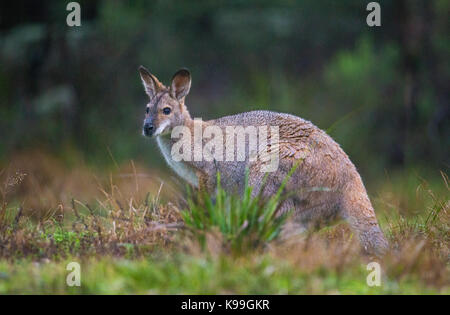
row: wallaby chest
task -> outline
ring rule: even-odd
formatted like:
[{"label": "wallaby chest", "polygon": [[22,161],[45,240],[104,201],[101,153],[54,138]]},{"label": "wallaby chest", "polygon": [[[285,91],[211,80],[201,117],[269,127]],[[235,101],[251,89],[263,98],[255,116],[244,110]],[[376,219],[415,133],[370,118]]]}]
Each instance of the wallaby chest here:
[{"label": "wallaby chest", "polygon": [[158,136],[156,139],[159,147],[166,161],[171,168],[182,178],[192,185],[198,187],[199,181],[198,183],[198,178],[193,168],[189,165],[183,161],[178,162],[173,160],[171,152],[172,144],[171,139],[166,136]]}]

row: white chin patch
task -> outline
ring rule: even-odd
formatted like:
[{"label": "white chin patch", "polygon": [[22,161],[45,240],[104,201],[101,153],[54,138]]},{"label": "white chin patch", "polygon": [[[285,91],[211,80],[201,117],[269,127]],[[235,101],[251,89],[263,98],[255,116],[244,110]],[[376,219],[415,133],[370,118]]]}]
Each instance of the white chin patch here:
[{"label": "white chin patch", "polygon": [[170,123],[171,122],[167,120],[165,121],[158,127],[154,133],[154,136],[157,136],[162,134]]}]

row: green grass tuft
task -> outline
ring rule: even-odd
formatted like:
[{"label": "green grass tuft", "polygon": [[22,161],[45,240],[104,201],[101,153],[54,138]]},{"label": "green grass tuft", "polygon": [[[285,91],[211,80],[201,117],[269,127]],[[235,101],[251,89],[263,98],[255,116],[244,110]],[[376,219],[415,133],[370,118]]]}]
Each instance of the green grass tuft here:
[{"label": "green grass tuft", "polygon": [[181,214],[187,228],[195,234],[203,249],[206,244],[207,236],[218,232],[221,237],[223,247],[231,249],[235,253],[239,254],[255,248],[260,248],[269,242],[273,241],[280,233],[287,218],[286,214],[277,215],[277,211],[282,200],[282,194],[287,181],[295,170],[295,166],[287,176],[275,195],[267,199],[259,195],[252,197],[252,188],[248,183],[248,175],[246,175],[244,189],[242,197],[236,194],[227,194],[220,184],[220,173],[217,174],[217,188],[215,198],[204,192],[199,192],[197,198],[193,198],[191,193],[188,199],[189,209],[181,211]]}]

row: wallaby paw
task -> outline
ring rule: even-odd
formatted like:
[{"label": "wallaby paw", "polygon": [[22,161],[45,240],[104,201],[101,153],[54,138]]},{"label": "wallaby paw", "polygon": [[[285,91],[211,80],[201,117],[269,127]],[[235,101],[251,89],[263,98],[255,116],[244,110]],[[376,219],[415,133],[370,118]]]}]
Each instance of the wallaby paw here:
[{"label": "wallaby paw", "polygon": [[360,235],[362,245],[365,252],[369,254],[375,255],[378,257],[384,256],[389,250],[389,244],[385,237],[384,237],[383,233],[378,226],[374,226]]}]

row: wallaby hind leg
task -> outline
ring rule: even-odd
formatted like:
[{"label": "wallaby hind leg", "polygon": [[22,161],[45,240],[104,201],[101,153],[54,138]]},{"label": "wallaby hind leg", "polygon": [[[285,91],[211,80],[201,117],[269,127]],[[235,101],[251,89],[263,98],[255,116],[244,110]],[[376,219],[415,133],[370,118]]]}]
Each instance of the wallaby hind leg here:
[{"label": "wallaby hind leg", "polygon": [[348,222],[358,235],[362,246],[366,252],[380,256],[384,254],[388,249],[389,245],[382,232],[378,224],[375,213],[359,175],[354,181],[347,186],[343,194],[341,205],[341,214]]}]

